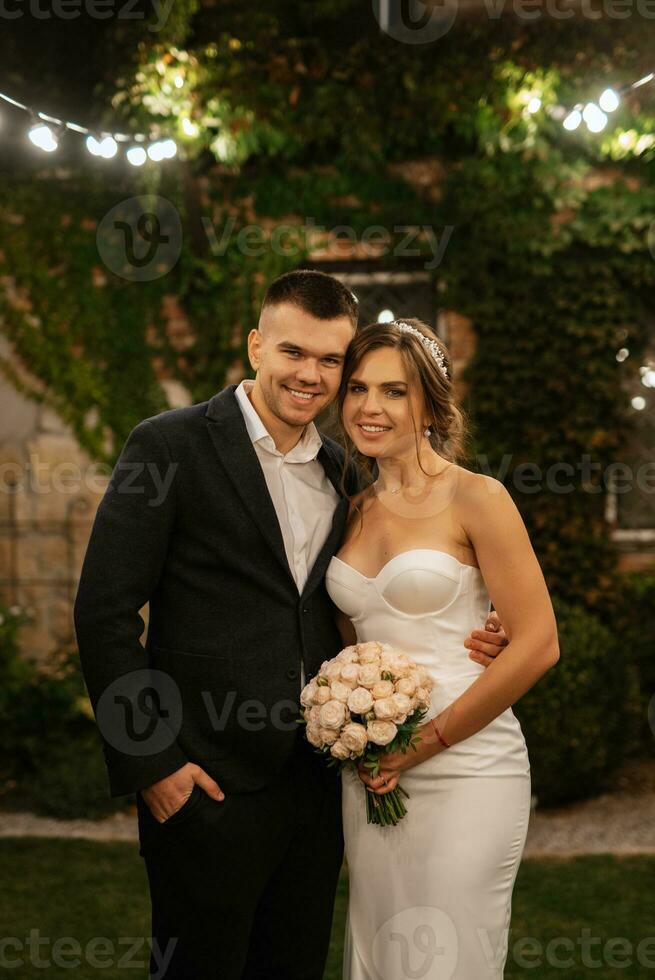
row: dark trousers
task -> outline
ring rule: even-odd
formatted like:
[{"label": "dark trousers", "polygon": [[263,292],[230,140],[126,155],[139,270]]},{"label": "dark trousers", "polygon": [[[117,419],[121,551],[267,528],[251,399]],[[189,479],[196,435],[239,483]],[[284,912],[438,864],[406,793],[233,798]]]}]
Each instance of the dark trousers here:
[{"label": "dark trousers", "polygon": [[153,955],[149,966],[152,980],[322,980],[329,944],[336,887],[343,856],[340,780],[301,740],[280,776],[262,791],[229,795],[219,804],[196,785],[185,805],[161,825],[137,792],[140,850],[146,866],[151,894]]}]

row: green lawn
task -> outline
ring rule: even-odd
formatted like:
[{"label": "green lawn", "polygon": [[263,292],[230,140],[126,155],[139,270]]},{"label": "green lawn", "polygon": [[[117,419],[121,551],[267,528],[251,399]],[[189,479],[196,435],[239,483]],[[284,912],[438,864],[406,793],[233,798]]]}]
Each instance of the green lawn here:
[{"label": "green lawn", "polygon": [[[0,840],[0,866],[3,872],[0,896],[0,943],[0,976],[30,980],[47,976],[48,980],[74,976],[78,980],[119,980],[126,977],[141,980],[147,976],[147,967],[135,968],[137,962],[147,963],[145,948],[135,949],[130,937],[150,935],[146,876],[135,844],[21,838]],[[593,977],[603,980],[612,977],[655,978],[655,938],[648,944],[642,941],[655,936],[655,857],[592,856],[568,860],[524,860],[516,883],[506,980],[524,977],[572,980]],[[345,874],[339,889],[331,957],[325,980],[339,980],[347,884]],[[60,942],[61,966],[45,965],[56,954],[55,939],[74,936],[82,951],[81,964],[74,967],[75,949]],[[574,946],[555,948],[555,957],[574,961],[571,966],[556,966],[546,948],[557,936],[570,940]],[[95,948],[96,966],[84,952],[92,937],[104,937],[108,942]],[[32,954],[25,941],[33,934]],[[21,945],[7,944],[13,936]],[[532,945],[524,948],[528,936]],[[590,938],[585,952],[585,936]]]}]

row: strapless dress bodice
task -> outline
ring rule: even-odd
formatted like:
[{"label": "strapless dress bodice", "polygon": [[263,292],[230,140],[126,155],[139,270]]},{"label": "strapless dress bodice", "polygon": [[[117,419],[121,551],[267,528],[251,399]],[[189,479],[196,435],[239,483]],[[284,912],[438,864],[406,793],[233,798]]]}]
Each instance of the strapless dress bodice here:
[{"label": "strapless dress bodice", "polygon": [[[336,556],[331,561],[326,574],[326,587],[334,603],[352,622],[359,642],[377,640],[403,650],[430,672],[435,682],[428,719],[439,713],[469,687],[486,668],[470,659],[464,641],[472,630],[483,628],[491,606],[483,576],[479,568],[463,563],[448,553],[434,549],[412,549],[391,558],[374,578],[366,576]],[[490,775],[506,775],[529,772],[529,763],[523,734],[514,713],[508,708],[481,731],[432,758],[428,763],[450,774],[482,771]]]}]

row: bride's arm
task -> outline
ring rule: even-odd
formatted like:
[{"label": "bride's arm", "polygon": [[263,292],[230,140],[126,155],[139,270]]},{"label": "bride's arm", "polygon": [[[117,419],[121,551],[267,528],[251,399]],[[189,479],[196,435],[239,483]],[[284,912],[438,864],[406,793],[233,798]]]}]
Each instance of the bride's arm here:
[{"label": "bride's arm", "polygon": [[523,696],[560,658],[555,616],[545,581],[522,518],[508,491],[500,482],[490,477],[471,474],[462,488],[460,508],[462,525],[472,544],[491,600],[498,613],[509,641],[501,656],[495,659],[470,687],[437,717],[436,723],[444,738],[452,744],[474,735]]},{"label": "bride's arm", "polygon": [[[459,493],[458,508],[462,525],[472,544],[492,602],[499,615],[509,641],[503,651],[465,691],[433,719],[445,741],[452,745],[477,733],[523,696],[559,659],[557,627],[552,605],[543,575],[522,519],[509,493],[498,480],[471,473]],[[421,728],[422,740],[416,753],[395,753],[383,760],[383,773],[388,779],[384,791],[395,787],[398,773],[419,763],[438,752],[448,750],[435,736],[431,722]],[[379,791],[384,784],[376,779],[374,788]]]}]

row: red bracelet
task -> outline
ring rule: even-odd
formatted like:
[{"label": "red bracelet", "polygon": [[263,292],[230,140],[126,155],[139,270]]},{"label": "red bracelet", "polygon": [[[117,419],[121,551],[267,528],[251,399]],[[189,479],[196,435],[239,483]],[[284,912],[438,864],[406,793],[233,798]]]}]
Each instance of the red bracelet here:
[{"label": "red bracelet", "polygon": [[431,723],[439,740],[446,748],[451,747],[450,743],[448,743],[442,735],[436,723],[436,718],[433,718]]}]

